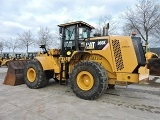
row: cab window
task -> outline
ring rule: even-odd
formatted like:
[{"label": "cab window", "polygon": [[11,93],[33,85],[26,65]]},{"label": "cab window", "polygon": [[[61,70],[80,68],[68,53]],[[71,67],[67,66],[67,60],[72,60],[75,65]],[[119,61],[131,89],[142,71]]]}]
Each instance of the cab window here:
[{"label": "cab window", "polygon": [[83,27],[84,28],[80,27],[79,30],[79,38],[80,40],[84,40],[84,39],[89,37],[89,30],[87,28]]},{"label": "cab window", "polygon": [[75,40],[75,26],[68,26],[70,27],[66,27],[65,32],[65,40]]}]

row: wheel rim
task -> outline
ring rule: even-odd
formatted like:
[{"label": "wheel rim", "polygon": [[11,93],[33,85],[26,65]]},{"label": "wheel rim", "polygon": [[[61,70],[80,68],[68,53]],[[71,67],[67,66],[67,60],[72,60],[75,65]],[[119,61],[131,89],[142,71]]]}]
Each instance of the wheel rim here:
[{"label": "wheel rim", "polygon": [[86,71],[84,71],[80,72],[77,76],[77,80],[76,78],[77,81],[77,85],[79,86],[79,88],[86,91],[91,89],[93,87],[94,81],[93,77],[90,73]]},{"label": "wheel rim", "polygon": [[36,73],[34,69],[33,68],[29,68],[27,72],[27,77],[30,82],[34,82],[36,78]]}]

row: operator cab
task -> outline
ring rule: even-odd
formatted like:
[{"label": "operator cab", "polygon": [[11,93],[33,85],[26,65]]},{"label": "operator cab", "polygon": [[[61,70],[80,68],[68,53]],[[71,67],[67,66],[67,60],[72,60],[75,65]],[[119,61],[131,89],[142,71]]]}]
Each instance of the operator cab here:
[{"label": "operator cab", "polygon": [[15,54],[15,59],[19,60],[20,59],[22,58],[21,55],[22,54]]},{"label": "operator cab", "polygon": [[62,41],[61,41],[62,43],[61,54],[63,57],[67,56],[71,56],[72,52],[75,51],[80,51],[84,49],[81,48],[81,44],[85,39],[90,37],[91,30],[95,28],[94,27],[82,21],[75,21],[77,22],[73,22],[64,24],[57,25],[59,26],[59,33],[60,33],[62,37]]},{"label": "operator cab", "polygon": [[4,53],[2,57],[2,59],[10,59],[10,57],[9,53]]}]

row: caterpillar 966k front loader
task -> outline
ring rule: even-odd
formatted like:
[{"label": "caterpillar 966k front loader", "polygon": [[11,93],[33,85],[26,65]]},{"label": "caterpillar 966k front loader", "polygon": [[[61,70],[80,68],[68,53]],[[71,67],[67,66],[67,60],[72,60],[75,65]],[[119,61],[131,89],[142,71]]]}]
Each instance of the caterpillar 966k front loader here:
[{"label": "caterpillar 966k front loader", "polygon": [[[140,78],[145,76],[141,76],[140,72],[148,78],[148,70],[145,68],[146,62],[140,37],[122,36],[108,36],[107,32],[109,25],[103,28],[103,35],[91,37],[91,32],[94,27],[82,21],[74,22],[63,24],[58,25],[61,36],[61,49],[53,49],[46,51],[45,55],[35,57],[34,60],[30,60],[24,63],[24,67],[22,70],[23,75],[21,79],[30,88],[35,89],[43,87],[47,85],[49,79],[53,78],[61,84],[65,84],[70,80],[71,88],[76,95],[77,96],[83,99],[91,100],[97,98],[105,92],[107,88],[116,84],[127,83],[125,84],[138,83]],[[16,80],[16,74],[17,74],[15,69],[15,82]],[[7,75],[6,80],[7,82]]]}]

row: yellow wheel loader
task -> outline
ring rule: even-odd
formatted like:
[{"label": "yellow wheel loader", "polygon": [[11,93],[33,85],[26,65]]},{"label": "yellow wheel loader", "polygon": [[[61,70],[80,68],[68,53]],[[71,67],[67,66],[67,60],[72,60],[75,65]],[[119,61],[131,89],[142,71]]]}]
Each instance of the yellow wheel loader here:
[{"label": "yellow wheel loader", "polygon": [[0,59],[0,67],[3,66],[8,66],[8,64],[11,59],[10,55],[8,54],[10,53],[3,53]]},{"label": "yellow wheel loader", "polygon": [[146,66],[149,70],[149,74],[155,76],[160,76],[160,59],[158,55],[159,54],[153,53],[155,52],[150,52],[148,49],[148,45],[144,45],[143,48],[145,52],[146,62],[147,63]]},{"label": "yellow wheel loader", "polygon": [[[46,86],[50,78],[53,78],[59,81],[60,84],[67,84],[68,81],[71,85],[71,88],[77,97],[88,100],[92,100],[97,98],[103,94],[109,86],[113,86],[116,84],[127,84],[138,83],[140,78],[140,72],[144,73],[148,76],[148,69],[145,68],[146,62],[145,57],[140,37],[122,36],[108,36],[107,32],[109,28],[109,25],[103,28],[103,35],[94,35],[94,37],[91,36],[91,32],[94,27],[82,21],[72,22],[58,25],[61,38],[61,49],[50,49],[48,52],[46,49],[46,55],[38,56],[31,60],[25,62],[22,68],[22,76],[21,80],[25,82],[28,87],[34,89],[40,88]],[[5,81],[6,85],[8,81],[15,81],[15,85],[18,77],[16,71],[12,80],[8,77],[12,72],[8,72]],[[10,64],[11,69],[18,71],[17,69]],[[45,48],[45,45],[40,47]],[[17,61],[20,63],[22,61]],[[20,72],[18,72],[19,76]]]}]

